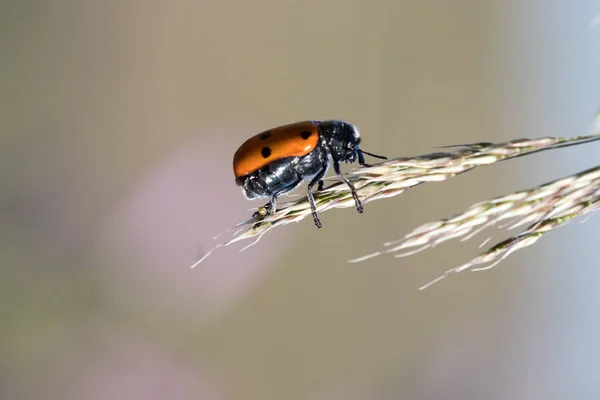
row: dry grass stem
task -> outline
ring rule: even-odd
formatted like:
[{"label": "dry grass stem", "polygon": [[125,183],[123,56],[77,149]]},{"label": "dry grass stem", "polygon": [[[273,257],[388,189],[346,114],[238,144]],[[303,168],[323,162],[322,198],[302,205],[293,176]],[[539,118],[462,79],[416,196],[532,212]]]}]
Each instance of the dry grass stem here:
[{"label": "dry grass stem", "polygon": [[[409,250],[394,256],[401,257],[414,254],[437,245],[447,240],[459,238],[464,242],[487,228],[498,225],[502,228],[509,230],[529,224],[525,231],[497,244],[467,263],[447,271],[441,276],[420,288],[422,290],[452,274],[456,274],[465,270],[479,271],[492,268],[515,251],[531,245],[545,234],[563,225],[576,217],[587,214],[600,208],[600,166],[548,183],[532,189],[521,191],[472,205],[468,210],[450,218],[428,223],[417,228],[400,240],[383,244],[386,249],[351,261],[358,262],[383,254]],[[481,267],[472,268],[483,264],[489,264]]]},{"label": "dry grass stem", "polygon": [[[444,181],[475,168],[547,150],[555,149],[600,140],[600,134],[566,138],[550,137],[534,139],[518,139],[503,143],[478,143],[447,147],[458,147],[456,151],[433,153],[419,156],[393,159],[369,167],[357,169],[346,174],[347,178],[354,184],[363,204],[380,199],[396,196],[411,188],[424,183]],[[283,226],[293,222],[297,222],[312,214],[306,195],[295,200],[278,204],[278,209],[274,214],[264,217],[258,212],[250,219],[237,225],[233,234],[233,238],[216,246],[191,267],[196,266],[206,259],[215,249],[240,241],[254,238],[253,242],[246,246],[242,250],[256,243],[265,234],[274,228]],[[314,194],[317,210],[320,214],[328,209],[356,207],[347,186],[335,178],[327,178],[338,181]]]}]

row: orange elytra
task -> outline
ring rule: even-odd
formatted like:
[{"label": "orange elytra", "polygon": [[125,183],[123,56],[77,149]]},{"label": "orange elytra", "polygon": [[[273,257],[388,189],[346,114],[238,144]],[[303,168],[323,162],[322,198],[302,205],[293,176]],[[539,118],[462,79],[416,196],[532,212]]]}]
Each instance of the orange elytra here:
[{"label": "orange elytra", "polygon": [[274,128],[260,133],[250,138],[239,147],[234,156],[233,165],[234,173],[236,178],[242,177],[252,173],[272,162],[282,158],[303,156],[309,153],[317,146],[319,141],[318,124],[314,121],[303,121]]}]

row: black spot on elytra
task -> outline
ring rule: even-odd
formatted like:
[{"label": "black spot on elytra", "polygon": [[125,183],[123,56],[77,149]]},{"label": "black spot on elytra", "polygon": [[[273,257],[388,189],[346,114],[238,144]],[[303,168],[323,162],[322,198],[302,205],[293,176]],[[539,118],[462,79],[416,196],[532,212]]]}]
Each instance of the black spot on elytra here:
[{"label": "black spot on elytra", "polygon": [[312,134],[312,132],[308,131],[305,131],[301,132],[300,136],[305,140],[307,140]]},{"label": "black spot on elytra", "polygon": [[265,159],[269,157],[271,154],[271,148],[266,146],[261,149],[261,154]]},{"label": "black spot on elytra", "polygon": [[271,132],[269,131],[268,131],[261,133],[259,136],[259,137],[261,140],[265,140],[272,136]]}]

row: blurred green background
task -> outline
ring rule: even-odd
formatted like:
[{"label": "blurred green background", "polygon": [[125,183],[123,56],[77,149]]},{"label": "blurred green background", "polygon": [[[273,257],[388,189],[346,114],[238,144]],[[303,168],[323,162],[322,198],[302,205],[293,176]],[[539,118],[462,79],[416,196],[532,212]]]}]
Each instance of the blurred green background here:
[{"label": "blurred green background", "polygon": [[246,218],[261,202],[247,202],[234,183],[231,162],[234,151],[247,137],[268,128],[304,119],[343,119],[360,126],[365,150],[397,157],[435,151],[434,146],[525,137],[579,135],[586,130],[600,102],[600,28],[589,28],[600,7],[597,1],[516,0],[334,1],[74,1],[4,0],[0,5],[0,216],[0,399],[254,399],[343,400],[366,399],[596,399],[600,397],[600,306],[598,219],[566,226],[488,272],[456,276],[420,293],[417,288],[438,274],[475,256],[485,235],[467,242],[448,242],[435,249],[409,258],[380,257],[357,265],[345,261],[370,252],[426,222],[462,211],[474,202],[532,186],[593,166],[600,147],[593,145],[541,154],[473,171],[446,182],[418,187],[399,197],[370,203],[361,216],[351,209],[329,211],[320,215],[325,229],[317,230],[309,219],[272,232],[242,254],[238,244],[219,251],[194,271],[186,267],[216,243],[211,237]]}]

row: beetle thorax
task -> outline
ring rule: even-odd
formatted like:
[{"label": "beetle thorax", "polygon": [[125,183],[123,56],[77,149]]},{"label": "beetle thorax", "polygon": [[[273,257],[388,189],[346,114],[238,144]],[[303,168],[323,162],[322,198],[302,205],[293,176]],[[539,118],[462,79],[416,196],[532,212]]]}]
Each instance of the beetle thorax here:
[{"label": "beetle thorax", "polygon": [[358,129],[353,125],[340,121],[324,121],[319,125],[321,137],[328,152],[334,159],[340,162],[354,162],[356,157],[356,150],[357,146],[360,141],[360,135]]}]

